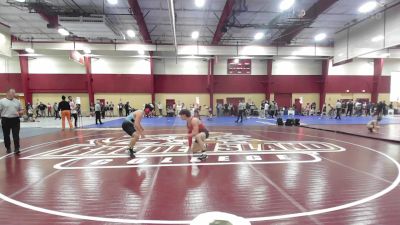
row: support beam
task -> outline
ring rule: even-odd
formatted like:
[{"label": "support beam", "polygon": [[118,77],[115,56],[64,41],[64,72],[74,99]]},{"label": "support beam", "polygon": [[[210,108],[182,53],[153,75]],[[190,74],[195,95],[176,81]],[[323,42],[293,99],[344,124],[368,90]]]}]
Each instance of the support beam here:
[{"label": "support beam", "polygon": [[28,103],[30,103],[32,104],[32,94],[29,87],[29,74],[28,61],[28,57],[26,56],[19,56],[20,67],[21,73],[22,83],[22,87],[25,98],[26,105]]},{"label": "support beam", "polygon": [[230,16],[232,13],[235,0],[227,0],[223,10],[220,17],[219,22],[216,29],[212,42],[213,45],[217,45],[220,41],[223,36],[226,32],[227,31],[223,31],[224,26],[225,26],[228,21]]},{"label": "support beam", "polygon": [[215,59],[210,59],[208,62],[208,79],[207,79],[209,95],[210,95],[210,101],[209,106],[214,112],[213,98],[214,100],[214,69]]},{"label": "support beam", "polygon": [[266,89],[265,96],[266,100],[270,100],[271,92],[272,73],[273,59],[267,59],[267,68],[266,85]]},{"label": "support beam", "polygon": [[319,104],[320,110],[322,113],[323,105],[325,104],[326,94],[326,89],[327,77],[329,73],[329,59],[324,59],[326,60],[322,60],[321,67],[321,84],[320,89]]},{"label": "support beam", "polygon": [[[307,10],[305,16],[302,18],[305,20],[311,20],[312,22],[320,15],[326,10],[337,2],[339,1],[337,0],[319,0]],[[301,24],[297,25],[293,25],[286,29],[280,34],[278,39],[274,40],[274,44],[290,44],[293,39],[305,28],[309,25],[308,24],[304,25],[305,24]]]},{"label": "support beam", "polygon": [[374,71],[372,89],[371,98],[371,102],[376,103],[378,102],[379,88],[382,72],[384,63],[384,59],[380,58],[376,58],[378,59],[374,59]]},{"label": "support beam", "polygon": [[152,52],[150,52],[150,59],[149,57],[150,63],[150,71],[151,93],[151,101],[155,106],[155,83],[154,66],[154,60]]},{"label": "support beam", "polygon": [[152,42],[151,37],[146,24],[145,21],[144,17],[139,4],[138,1],[139,0],[128,0],[129,5],[133,14],[133,16],[136,21],[139,28],[139,31],[143,39],[144,43],[149,44],[153,43]]},{"label": "support beam", "polygon": [[85,56],[85,64],[86,74],[87,86],[87,90],[89,97],[89,104],[91,105],[92,103],[95,104],[93,85],[93,79],[91,69],[91,57],[87,56]]}]

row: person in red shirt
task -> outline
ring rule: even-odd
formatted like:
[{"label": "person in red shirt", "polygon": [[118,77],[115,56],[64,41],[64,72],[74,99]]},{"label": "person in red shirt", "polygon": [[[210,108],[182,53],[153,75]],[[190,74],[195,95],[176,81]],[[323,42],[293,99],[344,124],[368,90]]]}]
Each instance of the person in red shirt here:
[{"label": "person in red shirt", "polygon": [[[179,112],[179,116],[180,116],[182,120],[186,120],[187,122],[188,134],[188,141],[189,147],[192,151],[193,152],[193,156],[198,158],[200,160],[204,160],[208,157],[206,153],[206,146],[205,141],[209,136],[209,132],[201,121],[197,118],[192,116],[190,111],[186,109],[184,109]],[[192,141],[193,137],[195,140],[195,144],[194,142],[192,146]]]}]

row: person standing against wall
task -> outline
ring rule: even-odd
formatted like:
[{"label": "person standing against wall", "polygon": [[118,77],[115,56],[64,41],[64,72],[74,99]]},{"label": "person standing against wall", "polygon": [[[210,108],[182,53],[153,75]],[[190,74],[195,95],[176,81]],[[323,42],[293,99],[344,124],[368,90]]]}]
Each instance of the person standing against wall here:
[{"label": "person standing against wall", "polygon": [[21,104],[19,100],[15,98],[15,90],[10,88],[7,92],[6,97],[0,100],[0,109],[1,121],[4,139],[4,142],[6,149],[7,154],[11,153],[10,129],[12,132],[14,144],[14,153],[19,155],[20,151],[20,141],[19,137],[20,125],[20,116],[22,116],[24,112],[21,107]]},{"label": "person standing against wall", "polygon": [[342,104],[340,100],[337,100],[336,107],[336,115],[335,119],[337,119],[341,120]]},{"label": "person standing against wall", "polygon": [[95,111],[96,125],[98,124],[98,120],[100,124],[103,124],[101,120],[101,108],[100,101],[97,101],[95,105]]},{"label": "person standing against wall", "polygon": [[120,101],[118,104],[118,107],[119,117],[123,117],[123,110],[124,106],[121,100]]},{"label": "person standing against wall", "polygon": [[126,102],[125,107],[124,105],[125,109],[125,113],[127,117],[130,113],[130,107],[129,102]]},{"label": "person standing against wall", "polygon": [[163,111],[163,105],[159,102],[158,101],[157,107],[159,111],[159,116],[162,116],[163,114],[162,109]]},{"label": "person standing against wall", "polygon": [[74,119],[74,124],[75,128],[77,127],[78,115],[77,111],[77,107],[72,97],[70,96],[68,97],[71,110],[71,115]]},{"label": "person standing against wall", "polygon": [[53,106],[55,117],[55,121],[58,117],[59,118],[61,119],[59,115],[58,103],[57,105],[56,101]]},{"label": "person standing against wall", "polygon": [[243,114],[246,108],[246,102],[245,104],[243,100],[241,100],[238,105],[238,113],[237,120],[234,122],[237,123],[239,122],[239,117],[240,119],[240,123],[244,122],[243,121]]},{"label": "person standing against wall", "polygon": [[65,120],[66,118],[69,124],[70,129],[74,128],[73,127],[71,120],[71,110],[70,105],[65,99],[67,98],[64,96],[62,96],[62,101],[58,103],[58,108],[61,113],[62,125],[62,130],[65,130]]}]

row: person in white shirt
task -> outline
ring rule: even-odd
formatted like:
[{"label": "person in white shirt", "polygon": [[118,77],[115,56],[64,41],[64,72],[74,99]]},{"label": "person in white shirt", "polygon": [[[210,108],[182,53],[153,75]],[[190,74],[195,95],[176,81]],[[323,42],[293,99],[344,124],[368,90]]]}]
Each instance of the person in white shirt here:
[{"label": "person in white shirt", "polygon": [[6,98],[0,99],[0,111],[2,130],[3,131],[4,145],[5,145],[7,154],[11,153],[11,149],[10,130],[12,133],[14,143],[15,154],[20,154],[20,140],[19,136],[20,128],[20,116],[24,115],[24,110],[22,109],[21,104],[19,100],[15,98],[15,89],[11,89],[7,91]]},{"label": "person in white shirt", "polygon": [[71,117],[75,118],[74,119],[74,127],[76,128],[77,126],[77,122],[78,118],[77,109],[76,105],[72,97],[70,96],[68,96],[70,106],[71,110]]},{"label": "person in white shirt", "polygon": [[163,105],[159,102],[158,101],[157,107],[159,111],[159,116],[162,116],[163,115],[162,111],[163,109]]},{"label": "person in white shirt", "polygon": [[342,104],[340,100],[337,100],[336,107],[335,106],[337,114],[336,115],[335,119],[337,119],[341,120],[341,112]]},{"label": "person in white shirt", "polygon": [[182,105],[179,101],[176,107],[176,113],[177,111],[176,115],[178,115],[178,114],[182,109]]},{"label": "person in white shirt", "polygon": [[236,121],[234,122],[237,123],[239,122],[239,117],[240,119],[240,123],[244,122],[243,121],[243,114],[246,108],[246,105],[243,100],[241,100],[238,105],[238,116]]},{"label": "person in white shirt", "polygon": [[266,101],[264,107],[264,111],[265,117],[269,117],[268,116],[269,112],[268,114],[269,107],[269,103],[270,102]]}]

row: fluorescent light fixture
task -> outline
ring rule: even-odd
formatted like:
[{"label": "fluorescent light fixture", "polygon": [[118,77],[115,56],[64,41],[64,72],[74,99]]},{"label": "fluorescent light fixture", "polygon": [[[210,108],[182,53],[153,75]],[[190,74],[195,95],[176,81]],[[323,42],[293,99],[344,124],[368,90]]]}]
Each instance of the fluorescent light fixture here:
[{"label": "fluorescent light fixture", "polygon": [[195,0],[195,5],[200,8],[204,6],[205,4],[205,0]]},{"label": "fluorescent light fixture", "polygon": [[234,64],[238,64],[239,62],[239,58],[235,58],[233,61]]},{"label": "fluorescent light fixture", "polygon": [[384,40],[384,36],[383,35],[379,35],[377,36],[372,38],[371,40],[372,42],[376,42]]},{"label": "fluorescent light fixture", "polygon": [[91,52],[92,51],[88,48],[84,48],[83,51],[85,54],[90,54]]},{"label": "fluorescent light fixture", "polygon": [[282,0],[279,6],[280,10],[284,11],[290,8],[294,5],[295,1],[296,0]]},{"label": "fluorescent light fixture", "polygon": [[137,51],[139,55],[144,55],[145,53],[146,52],[142,49],[140,49]]},{"label": "fluorescent light fixture", "polygon": [[118,0],[107,0],[108,3],[112,5],[116,5],[118,2]]},{"label": "fluorescent light fixture", "polygon": [[0,44],[5,44],[6,40],[6,36],[4,34],[0,33]]},{"label": "fluorescent light fixture", "polygon": [[294,56],[289,56],[285,57],[282,58],[286,59],[302,59],[302,57]]},{"label": "fluorescent light fixture", "polygon": [[345,55],[343,53],[339,53],[338,56],[341,57]]},{"label": "fluorescent light fixture", "polygon": [[264,34],[265,33],[259,32],[255,34],[254,38],[255,40],[259,40],[263,38],[264,38]]},{"label": "fluorescent light fixture", "polygon": [[193,31],[191,35],[192,39],[196,39],[194,40],[198,39],[199,35],[199,32],[197,31]]},{"label": "fluorescent light fixture", "polygon": [[358,11],[361,13],[366,13],[370,12],[376,8],[378,4],[376,1],[369,1],[365,3],[358,8]]},{"label": "fluorescent light fixture", "polygon": [[386,58],[390,56],[390,53],[383,53],[379,56],[382,58]]},{"label": "fluorescent light fixture", "polygon": [[300,55],[300,52],[298,51],[293,51],[292,54],[293,56]]},{"label": "fluorescent light fixture", "polygon": [[134,31],[132,30],[127,30],[127,34],[130,38],[134,38],[136,35]]},{"label": "fluorescent light fixture", "polygon": [[35,52],[34,49],[30,48],[25,48],[25,50],[26,52],[31,54]]},{"label": "fluorescent light fixture", "polygon": [[66,30],[63,28],[59,28],[58,31],[58,33],[62,34],[60,35],[67,36],[71,34]]},{"label": "fluorescent light fixture", "polygon": [[24,0],[16,0],[17,2],[21,2],[21,3],[26,1]]},{"label": "fluorescent light fixture", "polygon": [[328,36],[324,33],[319,33],[321,34],[317,34],[314,38],[315,41],[322,41],[323,40]]}]

